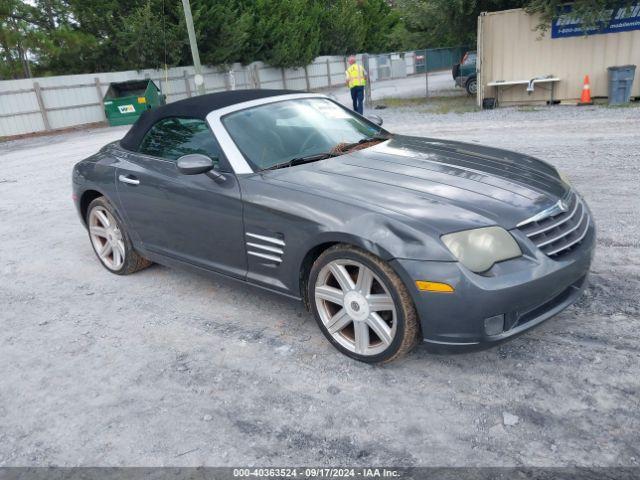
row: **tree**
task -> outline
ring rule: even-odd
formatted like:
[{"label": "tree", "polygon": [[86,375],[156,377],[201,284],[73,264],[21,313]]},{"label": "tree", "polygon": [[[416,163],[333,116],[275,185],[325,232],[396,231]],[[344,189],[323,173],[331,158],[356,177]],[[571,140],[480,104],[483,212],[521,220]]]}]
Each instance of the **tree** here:
[{"label": "tree", "polygon": [[528,13],[539,14],[541,19],[538,28],[543,32],[550,28],[552,20],[560,14],[562,7],[568,3],[572,5],[574,13],[583,19],[584,29],[594,26],[607,10],[616,6],[634,4],[635,0],[576,0],[572,2],[565,0],[399,0],[396,4],[406,30],[399,26],[390,38],[406,38],[405,48],[428,48],[461,45],[474,45],[476,40],[477,18],[482,11],[496,11],[524,7]]},{"label": "tree", "polygon": [[[582,25],[585,30],[591,27],[597,26],[603,18],[608,20],[611,16],[606,14],[610,9],[625,6],[629,7],[636,2],[628,0],[577,0],[572,3],[572,11],[575,16],[582,19]],[[539,14],[541,19],[538,28],[541,32],[547,31],[550,27],[552,22],[567,3],[566,1],[556,0],[529,0],[526,6],[527,13]]]},{"label": "tree", "polygon": [[0,68],[3,77],[13,78],[32,77],[32,66],[36,52],[45,35],[46,25],[42,23],[42,17],[37,8],[33,5],[25,3],[20,0],[0,0],[0,45],[5,61]]},{"label": "tree", "polygon": [[[527,12],[541,15],[540,30],[545,31],[560,11],[565,0],[396,0],[392,2],[385,0],[191,0],[202,62],[209,65],[219,65],[260,60],[277,67],[296,67],[308,64],[319,54],[344,55],[357,52],[379,52],[475,44],[477,19],[480,12],[525,7]],[[38,75],[63,74],[150,68],[191,64],[191,58],[180,0],[0,0],[0,78],[17,78]],[[572,4],[574,13],[584,19],[585,29],[595,25],[607,9],[638,0],[576,0]]]},{"label": "tree", "polygon": [[148,0],[143,4],[139,6],[123,19],[121,30],[115,34],[115,41],[121,61],[124,67],[130,69],[153,68],[162,68],[166,65],[173,66],[181,63],[188,42],[186,28],[179,3],[162,0]]},{"label": "tree", "polygon": [[277,67],[298,67],[306,65],[319,55],[320,50],[322,7],[318,0],[255,0],[254,13],[255,25],[244,60],[261,60],[270,65]]},{"label": "tree", "polygon": [[233,0],[194,3],[194,22],[198,36],[198,41],[201,59],[205,64],[214,65],[230,64],[241,59],[248,47],[254,26],[254,16],[240,2]]},{"label": "tree", "polygon": [[525,0],[400,0],[398,4],[402,17],[411,35],[410,38],[413,48],[430,48],[474,44],[476,39],[477,19],[480,13],[484,11],[494,11],[525,6]]},{"label": "tree", "polygon": [[328,55],[334,54],[341,55],[347,55],[351,53],[360,51],[364,48],[367,31],[367,27],[363,14],[354,1],[350,0],[325,1],[325,7],[321,19],[321,30],[323,34],[320,40],[321,45],[320,50],[321,54]]},{"label": "tree", "polygon": [[[192,63],[180,0],[0,0],[0,75],[4,78],[36,75],[63,74],[132,69],[154,68]],[[238,61],[244,63],[260,60],[277,67],[299,67],[307,64],[320,54],[347,54],[361,51],[378,52],[401,47],[408,35],[398,11],[390,7],[387,0],[191,0],[202,62],[211,65],[223,65]]]},{"label": "tree", "polygon": [[392,9],[386,0],[363,0],[358,3],[365,32],[362,49],[370,53],[389,52],[387,51],[402,49],[401,42],[394,44],[391,41],[394,34],[398,40],[400,34],[403,22],[397,9]]},{"label": "tree", "polygon": [[94,37],[97,43],[94,49],[90,52],[91,58],[86,60],[82,65],[82,71],[102,71],[119,70],[130,68],[130,63],[122,55],[123,47],[119,44],[123,37],[118,35],[126,28],[128,20],[136,20],[130,16],[145,3],[139,0],[69,0],[69,10],[68,15],[73,18],[78,29]]}]

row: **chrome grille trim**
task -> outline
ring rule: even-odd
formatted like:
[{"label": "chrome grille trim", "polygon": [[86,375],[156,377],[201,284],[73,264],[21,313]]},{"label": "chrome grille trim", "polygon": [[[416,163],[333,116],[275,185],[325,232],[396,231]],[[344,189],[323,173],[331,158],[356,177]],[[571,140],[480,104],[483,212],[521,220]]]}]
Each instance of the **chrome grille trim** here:
[{"label": "chrome grille trim", "polygon": [[[586,213],[586,210],[582,206],[582,212],[579,221],[575,225],[575,226],[553,238],[537,244],[539,248],[556,242],[560,240],[579,228],[583,221]],[[571,220],[570,216],[567,220]],[[562,222],[565,223],[567,222]]]},{"label": "chrome grille trim", "polygon": [[568,196],[549,208],[520,223],[517,228],[547,256],[554,257],[567,253],[575,246],[584,240],[588,232],[591,221],[586,205],[578,195],[571,191]]},{"label": "chrome grille trim", "polygon": [[566,249],[570,248],[576,244],[577,244],[583,240],[587,233],[589,228],[590,223],[590,219],[587,215],[587,222],[585,228],[583,232],[579,237],[568,244],[558,248],[558,249],[548,252],[547,255],[552,256],[550,255],[555,255]]},{"label": "chrome grille trim", "polygon": [[556,223],[549,226],[544,227],[538,230],[533,232],[527,233],[527,237],[531,238],[532,237],[545,232],[561,225],[570,219],[575,213],[579,205],[581,205],[581,202],[576,201],[573,209],[570,215],[561,220]]},{"label": "chrome grille trim", "polygon": [[565,204],[573,198],[577,197],[572,191],[568,191],[570,192],[562,199],[552,206],[521,222],[516,225],[517,228],[525,227],[531,223],[538,222],[548,218],[549,217],[558,215],[567,210],[566,208],[563,208],[563,203]]}]

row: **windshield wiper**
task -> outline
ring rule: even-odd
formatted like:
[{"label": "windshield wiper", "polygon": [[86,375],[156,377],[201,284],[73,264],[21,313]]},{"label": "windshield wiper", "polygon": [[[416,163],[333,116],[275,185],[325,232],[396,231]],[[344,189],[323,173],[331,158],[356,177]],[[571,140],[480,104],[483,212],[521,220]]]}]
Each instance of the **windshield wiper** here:
[{"label": "windshield wiper", "polygon": [[365,143],[376,141],[382,141],[389,140],[392,136],[379,133],[368,137],[366,137],[356,142],[348,144],[340,145],[340,149],[344,152],[350,149]]},{"label": "windshield wiper", "polygon": [[337,154],[328,152],[329,153],[322,153],[304,156],[294,158],[290,160],[272,165],[272,166],[262,169],[263,171],[268,170],[272,170],[294,166],[313,162],[318,161],[337,156]]},{"label": "windshield wiper", "polygon": [[344,154],[348,150],[356,146],[366,143],[379,140],[380,141],[390,140],[392,134],[383,134],[379,133],[368,137],[366,137],[357,142],[350,144],[340,145],[340,151],[328,152],[321,153],[298,157],[296,157],[287,161],[275,164],[269,167],[263,169],[260,171],[274,170],[322,160]]}]

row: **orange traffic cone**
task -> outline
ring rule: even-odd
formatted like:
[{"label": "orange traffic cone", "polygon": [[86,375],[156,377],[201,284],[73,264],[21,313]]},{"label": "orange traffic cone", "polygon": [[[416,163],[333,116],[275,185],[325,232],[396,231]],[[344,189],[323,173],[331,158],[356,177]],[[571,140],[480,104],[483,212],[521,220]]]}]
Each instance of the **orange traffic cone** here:
[{"label": "orange traffic cone", "polygon": [[591,99],[590,84],[590,82],[589,75],[585,75],[584,80],[583,88],[581,96],[581,99],[578,105],[592,105],[593,103]]}]

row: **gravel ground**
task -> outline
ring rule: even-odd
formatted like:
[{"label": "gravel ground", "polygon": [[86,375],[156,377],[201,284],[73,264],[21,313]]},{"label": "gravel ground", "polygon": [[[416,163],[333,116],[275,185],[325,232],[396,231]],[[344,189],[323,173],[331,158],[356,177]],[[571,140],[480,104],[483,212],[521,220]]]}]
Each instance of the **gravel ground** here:
[{"label": "gravel ground", "polygon": [[124,133],[124,128],[90,130],[0,144],[0,366],[0,466],[19,465],[107,466],[220,465],[333,465],[632,466],[640,464],[640,241],[640,161],[639,108],[620,109],[559,107],[528,111],[509,109],[462,114],[434,115],[417,106],[379,111],[391,131],[489,144],[540,156],[563,169],[592,206],[599,230],[598,249],[589,290],[578,304],[515,341],[487,351],[455,356],[430,355],[422,347],[402,361],[378,368],[350,361],[329,346],[303,306],[250,287],[157,266],[128,277],[112,276],[99,265],[70,200],[71,165]]}]

